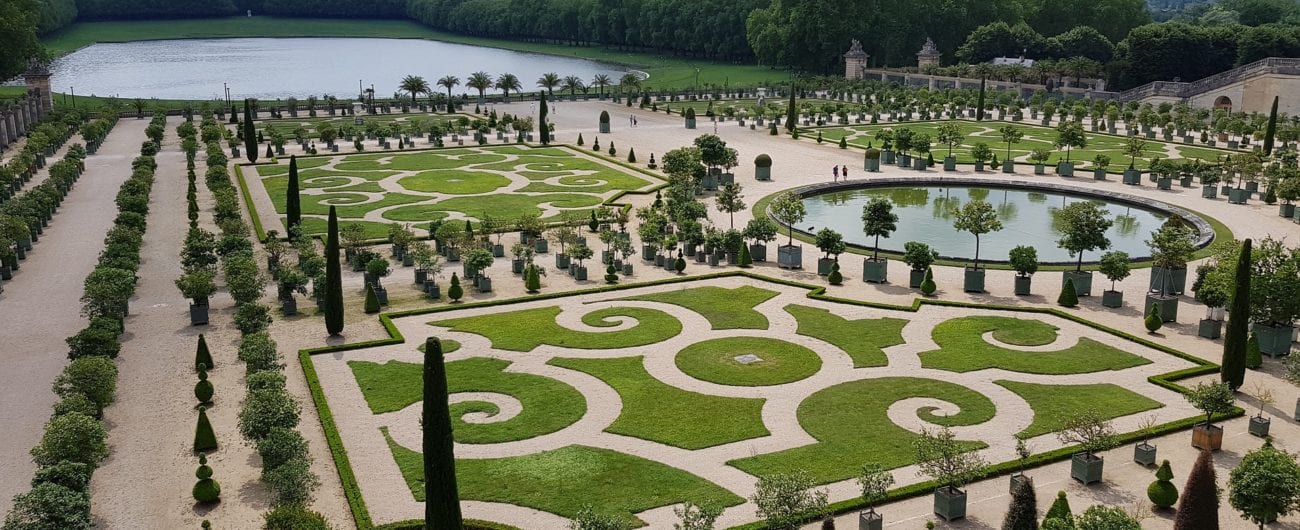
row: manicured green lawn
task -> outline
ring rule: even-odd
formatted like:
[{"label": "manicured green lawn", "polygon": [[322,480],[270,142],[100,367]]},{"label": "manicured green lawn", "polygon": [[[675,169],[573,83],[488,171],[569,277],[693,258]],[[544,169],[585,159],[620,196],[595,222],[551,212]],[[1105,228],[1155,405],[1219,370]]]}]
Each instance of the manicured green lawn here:
[{"label": "manicured green lawn", "polygon": [[491,192],[510,183],[508,178],[495,173],[480,172],[457,170],[435,170],[422,172],[412,176],[405,177],[399,180],[398,184],[407,189],[420,192],[428,192],[459,195],[464,194],[481,194]]},{"label": "manicured green lawn", "polygon": [[[439,339],[442,346],[444,355],[452,353],[460,349],[461,345],[458,341],[447,339]],[[426,343],[421,343],[416,349],[421,352],[426,352]]]},{"label": "manicured green lawn", "polygon": [[[586,401],[578,391],[565,383],[538,375],[504,371],[511,363],[503,360],[484,358],[472,358],[446,363],[449,393],[474,392],[488,392],[509,395],[522,402],[523,410],[519,415],[505,422],[467,423],[460,418],[465,414],[475,412],[495,414],[499,411],[493,403],[470,401],[452,404],[450,408],[455,440],[460,443],[475,444],[498,443],[526,439],[557,431],[578,421],[586,412]],[[422,365],[392,361],[382,364],[350,360],[349,364],[372,412],[376,414],[398,411],[423,400]]]},{"label": "manicured green lawn", "polygon": [[855,368],[886,366],[889,362],[882,348],[905,343],[901,333],[908,320],[892,318],[849,320],[840,317],[825,309],[796,305],[785,306],[785,311],[795,317],[798,324],[797,334],[815,338],[828,342],[843,350],[852,358]]},{"label": "manicured green lawn", "polygon": [[1114,384],[1067,385],[1048,385],[1009,381],[995,381],[995,383],[1008,389],[1026,400],[1034,412],[1034,420],[1030,426],[1015,436],[1022,438],[1029,438],[1062,430],[1068,420],[1080,413],[1089,410],[1099,413],[1104,419],[1112,419],[1163,407],[1162,403],[1145,397]]},{"label": "manicured green lawn", "polygon": [[[1000,128],[1010,126],[1023,133],[1022,141],[1010,146],[1010,154],[1021,166],[1027,163],[1022,158],[1036,148],[1045,148],[1053,153],[1046,165],[1053,166],[1067,157],[1064,151],[1057,152],[1053,145],[1056,137],[1055,128],[1009,122],[990,122],[980,123],[964,120],[957,120],[964,138],[951,152],[960,164],[971,164],[975,162],[970,150],[979,143],[987,144],[1001,161],[1006,159],[1008,145],[1001,140]],[[875,136],[880,130],[906,128],[917,134],[927,134],[931,139],[931,152],[937,161],[941,161],[949,152],[948,146],[937,143],[938,127],[945,121],[923,121],[919,122],[840,126],[801,129],[801,138],[815,138],[820,133],[825,144],[834,144],[844,137],[849,145],[882,148],[882,141]],[[1126,137],[1095,133],[1088,131],[1086,148],[1072,150],[1069,154],[1070,161],[1074,162],[1076,169],[1092,169],[1094,157],[1103,154],[1110,157],[1109,172],[1119,172],[1128,167],[1129,158],[1125,153]],[[1148,169],[1152,158],[1170,158],[1165,146],[1173,146],[1182,158],[1200,158],[1211,161],[1232,151],[1165,142],[1158,140],[1147,140],[1142,155],[1135,160],[1135,168]]]},{"label": "manicured green lawn", "polygon": [[[360,37],[415,38],[588,59],[634,66],[651,74],[643,84],[647,88],[681,88],[705,84],[740,86],[766,84],[788,81],[788,73],[766,67],[695,60],[671,56],[628,52],[594,46],[586,47],[474,37],[437,31],[408,20],[339,19],[303,19],[258,16],[183,20],[92,22],[75,24],[44,40],[54,54],[62,55],[93,43],[186,38],[255,37]],[[464,79],[470,72],[452,72]]]},{"label": "manicured green lawn", "polygon": [[[895,425],[887,416],[888,407],[899,400],[917,397],[929,397],[944,400],[960,407],[960,413],[948,416],[936,416],[932,409],[922,408],[916,412],[922,419],[936,424],[952,426],[974,425],[990,420],[996,412],[994,403],[982,394],[963,386],[938,380],[898,377],[845,382],[817,392],[802,402],[797,410],[800,426],[818,441],[813,444],[778,452],[735,459],[727,463],[748,473],[760,476],[807,471],[819,485],[855,477],[863,464],[876,463],[891,469],[915,463],[915,451],[912,445],[919,435]],[[973,449],[987,447],[984,442],[968,441],[963,446]]]},{"label": "manicured green lawn", "polygon": [[542,345],[548,345],[579,349],[611,349],[650,345],[676,336],[682,332],[682,324],[675,318],[661,311],[653,309],[625,307],[606,308],[585,314],[581,320],[589,326],[610,327],[619,325],[609,317],[629,317],[637,321],[633,327],[619,331],[601,332],[576,331],[560,326],[555,320],[562,310],[558,307],[552,306],[430,322],[431,325],[449,328],[456,331],[478,334],[490,339],[494,348],[514,351],[529,352]]},{"label": "manicured green lawn", "polygon": [[[609,450],[573,444],[563,448],[525,456],[490,459],[458,459],[455,464],[460,499],[505,503],[537,509],[570,518],[588,504],[605,513],[619,514],[631,524],[644,525],[632,514],[649,509],[688,501],[702,505],[725,507],[741,504],[744,500],[717,485],[685,471],[656,462]],[[385,432],[390,450],[415,500],[424,502],[423,458],[421,454],[396,444]]]},{"label": "manicured green lawn", "polygon": [[622,401],[622,409],[618,418],[605,432],[639,438],[691,450],[700,449],[769,435],[761,416],[764,399],[710,396],[680,389],[657,380],[645,370],[642,357],[611,359],[584,359],[560,358],[551,360],[548,364],[580,371],[601,379],[617,391]]},{"label": "manicured green lawn", "polygon": [[[816,352],[802,346],[776,339],[760,337],[727,337],[694,343],[677,354],[675,361],[678,368],[691,377],[718,384],[736,386],[763,386],[783,384],[801,380],[813,375],[821,368],[822,362]],[[761,359],[747,364],[735,358],[749,354],[756,355]]]},{"label": "manicured green lawn", "polygon": [[709,286],[643,295],[625,298],[624,300],[650,301],[677,305],[700,314],[708,320],[714,330],[737,329],[767,329],[768,323],[766,317],[752,308],[776,296],[776,292],[749,286],[744,286],[732,289]]},{"label": "manicured green lawn", "polygon": [[1049,352],[1025,352],[995,346],[984,340],[983,334],[993,331],[995,339],[1005,343],[1030,346],[1047,344],[1054,340],[1056,328],[1044,322],[1036,320],[989,316],[974,316],[951,319],[936,325],[931,335],[941,349],[919,353],[923,367],[959,372],[966,372],[992,368],[998,368],[1016,372],[1051,375],[1081,374],[1109,370],[1118,370],[1148,364],[1149,360],[1087,338],[1080,338],[1077,344],[1066,349]]}]

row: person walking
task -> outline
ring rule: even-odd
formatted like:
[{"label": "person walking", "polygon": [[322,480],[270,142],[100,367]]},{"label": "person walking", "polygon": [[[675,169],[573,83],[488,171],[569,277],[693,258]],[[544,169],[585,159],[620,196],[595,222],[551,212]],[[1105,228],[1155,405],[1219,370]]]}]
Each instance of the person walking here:
[{"label": "person walking", "polygon": [[633,120],[632,124],[634,128],[638,126],[638,120],[633,115]]},{"label": "person walking", "polygon": [[839,172],[839,166],[833,166],[833,182],[838,182]]},{"label": "person walking", "polygon": [[847,165],[843,165],[841,169],[841,174],[843,178],[843,180],[847,181],[848,179],[848,169]]}]

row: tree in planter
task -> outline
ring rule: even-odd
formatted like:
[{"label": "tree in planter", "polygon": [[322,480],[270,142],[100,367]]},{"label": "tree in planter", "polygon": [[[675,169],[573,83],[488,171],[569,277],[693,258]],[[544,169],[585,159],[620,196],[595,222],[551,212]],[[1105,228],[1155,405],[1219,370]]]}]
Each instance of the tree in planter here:
[{"label": "tree in planter", "polygon": [[892,212],[893,204],[890,200],[883,198],[874,198],[863,207],[862,217],[864,234],[874,238],[872,261],[879,261],[879,240],[882,236],[887,238],[897,229],[898,215]]},{"label": "tree in planter", "polygon": [[796,528],[805,521],[816,517],[824,513],[828,503],[828,492],[823,489],[814,489],[816,482],[805,472],[800,471],[792,474],[776,474],[760,477],[756,485],[754,495],[749,499],[755,504],[757,513],[767,523],[767,528],[784,530]]},{"label": "tree in planter", "polygon": [[1078,445],[1086,459],[1093,460],[1096,453],[1110,449],[1116,446],[1118,442],[1111,422],[1103,418],[1097,411],[1089,409],[1081,412],[1066,420],[1062,430],[1057,433],[1057,437],[1060,442],[1067,445]]},{"label": "tree in planter", "polygon": [[1020,245],[1011,249],[1009,253],[1009,262],[1013,270],[1017,272],[1018,276],[1024,278],[1031,278],[1033,274],[1037,272],[1039,264],[1035,247],[1026,245]]},{"label": "tree in planter", "polygon": [[1217,482],[1212,453],[1207,450],[1202,450],[1189,474],[1180,498],[1173,526],[1174,530],[1217,530],[1219,526],[1218,510],[1219,506],[1220,492]]},{"label": "tree in planter", "polygon": [[733,182],[725,185],[720,189],[715,199],[716,205],[719,211],[729,215],[730,228],[734,228],[734,213],[743,211],[747,206],[743,199],[743,187],[738,183]]},{"label": "tree in planter", "polygon": [[1097,203],[1090,201],[1078,201],[1056,210],[1057,223],[1062,236],[1057,245],[1067,250],[1071,257],[1078,256],[1075,271],[1082,271],[1083,252],[1108,249],[1111,243],[1105,233],[1113,224],[1113,220],[1107,218],[1105,210]]},{"label": "tree in planter", "polygon": [[366,272],[369,276],[370,284],[377,288],[382,288],[381,279],[391,273],[390,264],[387,259],[380,257],[374,257],[366,263]]},{"label": "tree in planter", "polygon": [[860,488],[862,498],[869,514],[876,515],[875,506],[885,500],[889,488],[893,486],[895,482],[891,472],[878,464],[873,463],[862,466],[856,481]]},{"label": "tree in planter", "polygon": [[1296,461],[1296,456],[1276,448],[1267,439],[1261,448],[1248,452],[1231,472],[1228,485],[1229,492],[1228,501],[1233,508],[1240,512],[1242,518],[1256,524],[1262,530],[1265,524],[1270,523],[1295,511],[1300,507],[1300,466]]},{"label": "tree in planter", "polygon": [[1131,274],[1129,257],[1127,253],[1122,251],[1111,251],[1102,255],[1098,268],[1102,275],[1109,279],[1112,283],[1110,291],[1114,292],[1116,282],[1124,280]]},{"label": "tree in planter", "polygon": [[1195,407],[1206,415],[1205,426],[1214,427],[1212,420],[1215,414],[1227,414],[1233,410],[1235,399],[1232,389],[1226,383],[1207,383],[1203,382],[1198,384],[1183,396]]},{"label": "tree in planter", "polygon": [[331,336],[336,336],[342,333],[344,325],[344,312],[342,296],[342,283],[340,257],[338,221],[335,207],[331,206],[329,211],[327,236],[325,248],[326,270],[326,279],[324,303],[324,309],[327,333]]},{"label": "tree in planter", "polygon": [[1053,145],[1059,149],[1065,149],[1066,154],[1064,163],[1069,163],[1072,148],[1083,148],[1087,146],[1087,137],[1082,125],[1077,121],[1062,121],[1057,128],[1057,136]]},{"label": "tree in planter", "polygon": [[1030,161],[1037,165],[1045,165],[1051,157],[1051,152],[1045,148],[1035,148],[1030,153],[1028,157],[1029,161]]},{"label": "tree in planter", "polygon": [[208,305],[208,300],[216,290],[213,273],[206,270],[197,270],[183,275],[175,281],[176,286],[181,292],[184,297],[190,299],[194,305]]},{"label": "tree in planter", "polygon": [[968,232],[976,237],[976,247],[974,257],[974,268],[978,268],[979,264],[980,236],[983,234],[1002,230],[1003,226],[991,204],[982,200],[973,200],[966,204],[957,212],[954,224],[955,230]]},{"label": "tree in planter", "polygon": [[1024,134],[1021,129],[1013,125],[1005,125],[998,130],[1002,140],[1006,145],[1005,159],[1009,162],[1013,159],[1011,153],[1012,144],[1018,144],[1023,138]]},{"label": "tree in planter", "polygon": [[788,246],[793,246],[793,231],[796,224],[803,221],[806,216],[806,210],[804,205],[800,196],[792,192],[785,192],[774,199],[770,206],[772,214],[776,221],[787,226],[788,232]]},{"label": "tree in planter", "polygon": [[469,251],[463,259],[467,270],[474,273],[479,277],[483,277],[488,268],[494,263],[495,259],[491,252],[481,248],[477,248]]},{"label": "tree in planter", "polygon": [[980,476],[987,464],[971,446],[958,440],[948,427],[944,426],[937,430],[923,429],[919,437],[913,443],[919,472],[935,481],[950,494],[958,494],[960,488]]},{"label": "tree in planter", "polygon": [[983,163],[991,158],[996,159],[996,156],[988,145],[982,142],[978,142],[971,150],[971,156],[981,168]]},{"label": "tree in planter", "polygon": [[1185,269],[1196,249],[1196,235],[1194,230],[1176,217],[1171,217],[1158,229],[1152,232],[1151,237],[1145,242],[1151,251],[1152,266],[1163,269],[1164,281],[1161,281],[1158,287],[1162,296],[1175,293],[1171,281],[1172,271],[1176,269]]},{"label": "tree in planter", "polygon": [[950,120],[939,126],[937,132],[936,138],[940,145],[947,147],[947,154],[946,159],[953,159],[953,150],[956,146],[960,145],[964,137],[959,123]]},{"label": "tree in planter", "polygon": [[[931,148],[931,137],[927,134],[920,133],[912,135],[909,144],[912,150],[916,151],[918,158],[929,155]],[[927,163],[927,165],[933,165],[932,157]]]},{"label": "tree in planter", "polygon": [[847,248],[847,244],[844,242],[843,237],[839,232],[829,228],[824,228],[815,234],[815,243],[819,250],[823,252],[825,259],[833,259],[838,260],[838,255],[842,254]]},{"label": "tree in planter", "polygon": [[1244,383],[1245,369],[1246,343],[1248,339],[1248,318],[1241,318],[1251,313],[1252,307],[1251,299],[1253,295],[1252,284],[1252,240],[1246,239],[1242,243],[1234,273],[1235,281],[1229,312],[1230,317],[1226,334],[1224,338],[1224,346],[1221,367],[1221,380],[1231,389],[1239,388]]},{"label": "tree in planter", "polygon": [[584,261],[593,257],[594,251],[586,245],[581,243],[576,243],[571,250],[571,256],[575,261],[579,267],[583,267],[583,263]]},{"label": "tree in planter", "polygon": [[1129,170],[1135,170],[1135,159],[1143,155],[1147,145],[1147,141],[1135,135],[1129,137],[1125,140],[1124,153],[1130,157],[1130,161]]}]

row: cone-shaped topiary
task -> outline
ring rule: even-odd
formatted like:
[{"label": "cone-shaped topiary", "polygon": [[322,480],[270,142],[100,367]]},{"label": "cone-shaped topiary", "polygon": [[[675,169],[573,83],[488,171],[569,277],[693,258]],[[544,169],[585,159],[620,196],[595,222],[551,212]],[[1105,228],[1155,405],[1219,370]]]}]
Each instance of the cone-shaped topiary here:
[{"label": "cone-shaped topiary", "polygon": [[448,291],[448,297],[451,301],[456,302],[463,296],[464,292],[456,273],[454,271],[452,278],[451,276],[450,285]]},{"label": "cone-shaped topiary", "polygon": [[196,370],[201,366],[206,366],[209,370],[215,366],[204,336],[203,334],[200,334],[198,338],[198,343],[196,352],[195,363]]},{"label": "cone-shaped topiary", "polygon": [[335,206],[330,206],[327,224],[327,236],[325,248],[326,270],[326,277],[324,309],[327,333],[332,336],[340,335],[344,327],[344,310],[343,305],[338,222]]},{"label": "cone-shaped topiary", "polygon": [[525,272],[525,283],[526,291],[531,294],[539,292],[541,286],[540,281],[540,275],[537,266],[533,264],[529,264],[527,269]]},{"label": "cone-shaped topiary", "polygon": [[742,268],[749,268],[752,266],[753,258],[748,245],[742,243],[738,259],[738,265]]},{"label": "cone-shaped topiary", "polygon": [[679,254],[674,264],[674,268],[678,274],[682,274],[686,267],[686,262],[680,253]]},{"label": "cone-shaped topiary", "polygon": [[269,144],[268,143],[265,155],[267,159],[272,159],[275,155],[271,145]]},{"label": "cone-shaped topiary", "polygon": [[581,146],[585,145],[585,141],[581,132],[579,135],[577,141],[577,146]]},{"label": "cone-shaped topiary", "polygon": [[1252,332],[1249,337],[1246,348],[1246,356],[1245,365],[1247,369],[1258,370],[1262,365],[1262,357],[1259,345],[1258,337]]},{"label": "cone-shaped topiary", "polygon": [[618,278],[616,270],[612,263],[606,267],[605,281],[609,284],[615,284],[618,282]]},{"label": "cone-shaped topiary", "polygon": [[197,482],[192,489],[192,494],[195,500],[201,503],[209,503],[218,501],[220,496],[220,485],[216,480],[212,479],[213,471],[207,464],[206,455],[201,454],[199,458],[200,465],[196,471]]},{"label": "cone-shaped topiary", "polygon": [[630,148],[632,149],[629,149],[629,154],[627,160],[630,163],[636,163],[637,161],[635,154],[634,148]]},{"label": "cone-shaped topiary", "polygon": [[422,374],[423,388],[423,398],[421,422],[423,426],[423,466],[424,476],[438,479],[425,481],[425,528],[458,529],[464,527],[460,508],[455,469],[454,447],[445,363],[441,344],[438,338],[430,337],[426,341]]},{"label": "cone-shaped topiary", "polygon": [[1072,513],[1065,491],[1058,491],[1057,497],[1049,508],[1044,518],[1044,525],[1049,520],[1055,519],[1067,523],[1069,528],[1073,528],[1074,519]]},{"label": "cone-shaped topiary", "polygon": [[823,520],[821,526],[821,530],[835,530],[835,525],[833,517],[828,515]]},{"label": "cone-shaped topiary", "polygon": [[927,267],[925,275],[920,287],[922,293],[928,296],[933,294],[937,290],[937,286],[934,280],[932,269]]},{"label": "cone-shaped topiary", "polygon": [[1152,303],[1145,318],[1144,324],[1149,333],[1156,333],[1163,325],[1163,320],[1160,314],[1160,309],[1158,304]]},{"label": "cone-shaped topiary", "polygon": [[1189,474],[1179,501],[1177,513],[1174,519],[1174,530],[1217,530],[1219,526],[1218,510],[1219,504],[1219,495],[1212,453],[1203,449]]},{"label": "cone-shaped topiary", "polygon": [[842,149],[847,149],[848,145],[847,144],[846,137],[841,137],[839,143],[839,147]]},{"label": "cone-shaped topiary", "polygon": [[1229,320],[1224,336],[1224,346],[1221,367],[1221,380],[1235,390],[1244,383],[1247,344],[1249,336],[1248,324],[1250,320],[1251,309],[1252,239],[1245,239],[1242,244],[1235,270],[1235,287],[1229,309]]},{"label": "cone-shaped topiary", "polygon": [[1067,278],[1063,285],[1057,301],[1058,305],[1069,308],[1077,306],[1078,302],[1078,298],[1073,279]]},{"label": "cone-shaped topiary", "polygon": [[1036,497],[1031,480],[1020,480],[1013,489],[1009,508],[1004,518],[1002,530],[1037,530],[1037,516]]},{"label": "cone-shaped topiary", "polygon": [[203,452],[218,449],[218,444],[210,422],[206,414],[206,407],[200,406],[193,447],[194,452]]},{"label": "cone-shaped topiary", "polygon": [[1173,474],[1168,460],[1164,460],[1156,473],[1156,481],[1150,484],[1147,490],[1148,498],[1157,508],[1164,509],[1172,507],[1178,500],[1178,490],[1171,481]]},{"label": "cone-shaped topiary", "polygon": [[214,394],[214,386],[208,379],[206,365],[200,364],[198,374],[199,381],[194,388],[194,395],[200,404],[205,404],[210,402]]},{"label": "cone-shaped topiary", "polygon": [[366,314],[372,314],[380,312],[380,304],[377,296],[374,290],[373,284],[367,284],[364,305],[364,310]]},{"label": "cone-shaped topiary", "polygon": [[828,282],[832,285],[838,286],[842,284],[843,279],[838,262],[837,262],[832,265],[831,271],[828,276]]},{"label": "cone-shaped topiary", "polygon": [[286,192],[286,226],[290,233],[294,233],[294,228],[300,226],[301,222],[301,207],[299,187],[299,177],[296,156],[291,156],[289,167],[289,180]]}]

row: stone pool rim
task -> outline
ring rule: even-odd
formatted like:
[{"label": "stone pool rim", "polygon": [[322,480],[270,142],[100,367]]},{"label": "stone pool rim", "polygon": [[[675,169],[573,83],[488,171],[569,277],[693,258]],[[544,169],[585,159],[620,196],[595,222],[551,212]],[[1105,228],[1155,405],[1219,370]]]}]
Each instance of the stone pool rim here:
[{"label": "stone pool rim", "polygon": [[[1214,241],[1216,235],[1214,227],[1200,214],[1162,201],[1113,191],[1092,189],[1056,183],[1019,180],[992,180],[976,177],[930,176],[908,177],[874,177],[855,181],[811,184],[776,193],[768,198],[788,192],[793,193],[803,200],[816,196],[838,192],[868,189],[905,187],[972,187],[1026,191],[1042,191],[1089,199],[1098,199],[1113,203],[1145,209],[1181,219],[1197,229],[1196,250],[1204,249]],[[972,257],[941,255],[938,260],[956,263],[971,263]],[[781,233],[786,231],[791,227],[772,216],[770,200],[763,212],[781,227]],[[846,242],[849,249],[868,256],[872,249],[868,246]],[[1039,266],[1058,266],[1075,265],[1077,260],[1065,261],[1042,261]],[[980,264],[1009,265],[1008,259],[988,259],[981,257]],[[1085,259],[1083,265],[1095,265],[1103,252],[1097,251],[1091,260]],[[815,239],[815,235],[794,227],[795,235]],[[1151,263],[1150,255],[1129,260],[1135,263]],[[881,253],[900,254],[902,251],[881,249]]]}]

